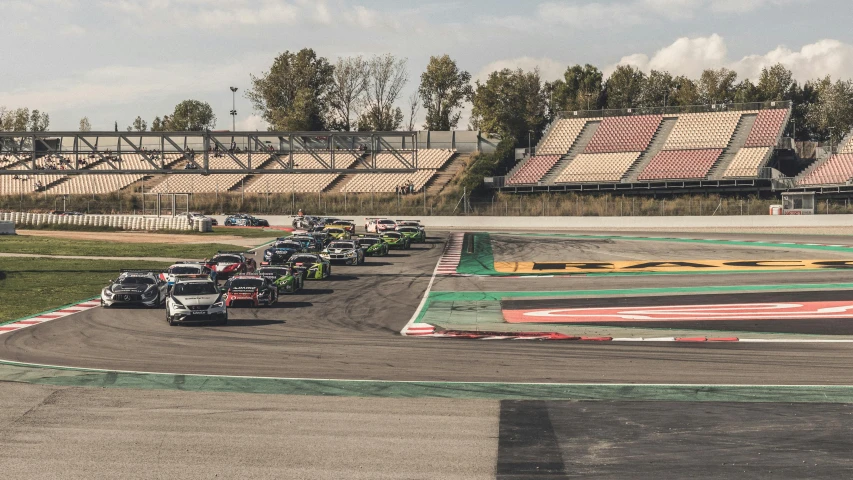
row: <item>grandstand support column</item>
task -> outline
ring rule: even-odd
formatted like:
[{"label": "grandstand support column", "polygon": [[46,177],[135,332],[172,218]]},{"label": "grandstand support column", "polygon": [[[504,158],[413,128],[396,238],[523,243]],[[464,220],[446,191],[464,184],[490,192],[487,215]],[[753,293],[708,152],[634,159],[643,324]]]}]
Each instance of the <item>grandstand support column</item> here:
[{"label": "grandstand support column", "polygon": [[208,131],[203,134],[203,169],[208,172],[209,166],[209,158],[210,140],[210,136]]}]

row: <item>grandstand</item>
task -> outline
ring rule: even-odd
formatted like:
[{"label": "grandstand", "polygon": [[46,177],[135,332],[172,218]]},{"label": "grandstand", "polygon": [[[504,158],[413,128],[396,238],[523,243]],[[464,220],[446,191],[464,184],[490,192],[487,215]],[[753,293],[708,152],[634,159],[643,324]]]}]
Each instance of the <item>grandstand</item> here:
[{"label": "grandstand", "polygon": [[497,186],[512,191],[615,189],[648,189],[647,184],[697,182],[710,185],[756,185],[769,182],[767,171],[791,113],[791,102],[768,102],[764,104],[719,105],[579,112],[566,112],[546,130],[533,155],[525,157]]}]

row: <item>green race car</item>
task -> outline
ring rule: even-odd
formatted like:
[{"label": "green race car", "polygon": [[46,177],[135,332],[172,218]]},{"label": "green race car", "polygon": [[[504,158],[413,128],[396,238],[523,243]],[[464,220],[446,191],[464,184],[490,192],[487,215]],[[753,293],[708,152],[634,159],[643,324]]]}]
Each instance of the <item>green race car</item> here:
[{"label": "green race car", "polygon": [[304,278],[302,273],[295,272],[293,268],[288,265],[281,265],[279,266],[269,266],[261,267],[256,273],[261,276],[270,280],[277,289],[279,294],[290,294],[295,293],[303,288],[304,284]]},{"label": "green race car", "polygon": [[400,227],[397,227],[396,231],[402,234],[406,237],[410,239],[410,243],[424,243],[426,239],[425,231],[417,227],[411,226],[404,226]]},{"label": "green race car", "polygon": [[391,249],[409,249],[411,245],[411,240],[406,236],[399,232],[393,231],[386,231],[381,234],[380,237]]},{"label": "green race car", "polygon": [[388,255],[389,249],[389,245],[377,236],[364,236],[357,239],[358,243],[364,251],[366,256],[384,256]]},{"label": "green race car", "polygon": [[293,255],[288,264],[292,267],[294,272],[302,273],[305,280],[323,280],[329,277],[331,273],[331,266],[329,261],[316,254],[307,254],[303,253]]}]

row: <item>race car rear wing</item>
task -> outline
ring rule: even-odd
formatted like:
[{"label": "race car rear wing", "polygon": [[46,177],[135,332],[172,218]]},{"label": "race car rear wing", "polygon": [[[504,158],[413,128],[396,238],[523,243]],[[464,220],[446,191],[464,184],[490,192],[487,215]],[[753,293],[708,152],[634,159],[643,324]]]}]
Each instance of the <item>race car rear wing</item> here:
[{"label": "race car rear wing", "polygon": [[396,220],[396,222],[415,222],[419,223],[422,221],[418,220]]},{"label": "race car rear wing", "polygon": [[154,275],[161,273],[166,273],[166,270],[156,270],[150,269],[146,270],[132,269],[121,269],[120,272],[123,273],[149,274]]},{"label": "race car rear wing", "polygon": [[242,251],[218,251],[217,254],[245,254],[248,252]]}]

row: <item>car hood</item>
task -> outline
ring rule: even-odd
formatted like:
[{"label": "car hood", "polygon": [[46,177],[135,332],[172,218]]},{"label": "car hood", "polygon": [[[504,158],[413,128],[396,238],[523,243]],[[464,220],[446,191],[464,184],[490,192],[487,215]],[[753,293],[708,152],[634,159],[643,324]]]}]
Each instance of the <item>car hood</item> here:
[{"label": "car hood", "polygon": [[110,290],[115,294],[140,294],[145,292],[150,288],[154,288],[154,285],[135,285],[112,284]]},{"label": "car hood", "polygon": [[210,305],[216,301],[219,297],[219,294],[211,294],[207,295],[201,295],[179,296],[175,296],[174,298],[181,303],[186,306],[206,305]]}]

